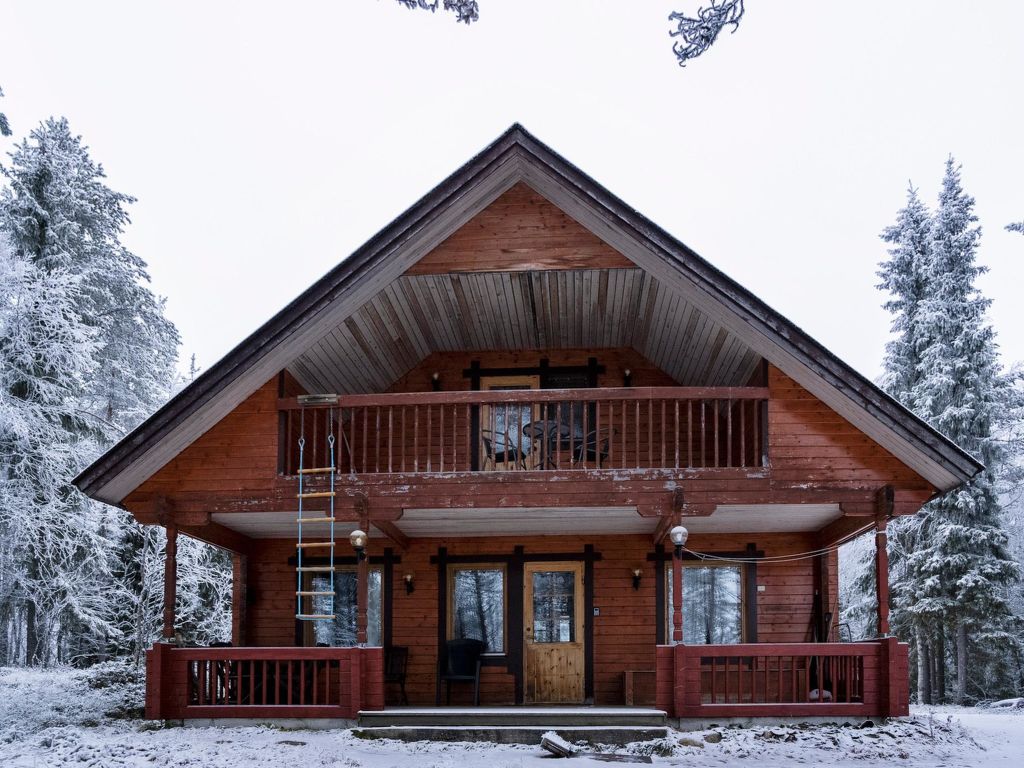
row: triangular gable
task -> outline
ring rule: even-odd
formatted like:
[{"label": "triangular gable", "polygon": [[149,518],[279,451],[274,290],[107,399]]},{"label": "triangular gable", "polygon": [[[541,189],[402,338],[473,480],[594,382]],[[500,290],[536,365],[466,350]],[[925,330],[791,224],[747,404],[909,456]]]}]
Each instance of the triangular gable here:
[{"label": "triangular gable", "polygon": [[693,304],[700,311],[789,376],[940,489],[949,489],[974,475],[981,465],[763,302],[591,179],[516,124],[306,291],[78,476],[74,482],[88,495],[115,504],[294,359],[297,352],[309,347],[396,279],[412,269],[479,213],[521,183],[529,187],[609,247],[608,257],[620,255]]}]

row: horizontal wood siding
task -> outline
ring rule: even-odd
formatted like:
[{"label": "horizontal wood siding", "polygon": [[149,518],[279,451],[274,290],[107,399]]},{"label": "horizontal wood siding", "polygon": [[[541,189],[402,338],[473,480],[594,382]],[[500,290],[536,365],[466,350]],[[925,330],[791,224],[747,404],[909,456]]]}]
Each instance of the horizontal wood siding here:
[{"label": "horizontal wood siding", "polygon": [[[432,704],[435,696],[438,628],[438,567],[429,560],[444,546],[449,556],[512,555],[516,545],[524,545],[526,556],[548,553],[582,553],[588,543],[602,556],[594,565],[594,605],[602,615],[585,619],[593,622],[594,699],[597,704],[620,704],[624,702],[623,673],[628,670],[654,670],[656,638],[656,564],[647,557],[654,551],[650,536],[589,537],[584,535],[540,537],[527,540],[496,538],[420,539],[411,541],[394,572],[392,643],[409,647],[407,691],[412,704]],[[287,560],[295,553],[293,540],[259,540],[249,568],[248,642],[252,645],[284,646],[296,643],[294,567]],[[759,563],[756,582],[766,590],[757,594],[758,640],[771,643],[808,641],[812,611],[813,576],[808,560],[796,565]],[[749,543],[769,556],[807,550],[812,538],[800,535],[693,535],[690,546],[699,551],[720,552],[743,551]],[[515,667],[520,661],[515,657],[484,666],[481,685],[481,702],[496,704],[515,704]],[[471,686],[454,686],[452,702],[468,703]],[[370,556],[381,555],[388,543],[377,537],[371,539]],[[401,578],[407,573],[414,574],[414,592],[407,594]],[[633,589],[632,571],[638,567],[643,573],[638,591]],[[506,617],[506,651],[514,651],[509,624]],[[397,694],[397,688],[387,691],[391,701]],[[508,599],[522,601],[522,595],[510,595]]]},{"label": "horizontal wood siding", "polygon": [[432,251],[408,270],[406,274],[417,275],[458,272],[510,271],[590,268],[629,268],[635,265],[521,181],[504,193]]}]

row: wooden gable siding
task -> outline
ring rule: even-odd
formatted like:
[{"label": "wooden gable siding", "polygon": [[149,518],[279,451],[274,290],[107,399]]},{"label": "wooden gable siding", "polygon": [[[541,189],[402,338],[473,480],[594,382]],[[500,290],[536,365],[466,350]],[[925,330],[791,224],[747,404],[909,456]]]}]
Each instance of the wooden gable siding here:
[{"label": "wooden gable siding", "polygon": [[[451,556],[511,555],[516,545],[524,545],[527,555],[582,552],[585,544],[592,544],[602,558],[594,564],[594,607],[600,608],[600,616],[586,618],[593,623],[594,695],[596,704],[622,704],[624,670],[654,670],[656,638],[656,564],[647,557],[654,552],[649,536],[598,537],[582,535],[513,540],[508,538],[452,539],[421,539],[412,541],[408,549],[398,552],[402,561],[394,567],[394,590],[392,608],[392,644],[410,647],[407,689],[412,704],[431,704],[434,700],[439,622],[447,619],[438,613],[438,566],[429,561],[444,546]],[[249,565],[247,643],[258,646],[290,646],[296,644],[295,599],[295,573],[287,558],[294,556],[294,542],[282,540],[260,540]],[[792,563],[762,563],[757,566],[757,611],[757,640],[766,643],[809,642],[815,584],[813,561],[803,560]],[[813,538],[803,535],[761,534],[709,535],[693,535],[690,546],[699,551],[742,552],[749,542],[769,556],[812,550]],[[488,704],[515,704],[515,679],[511,668],[505,664],[483,667],[481,700]],[[833,554],[830,567],[831,600],[826,596],[827,610],[834,610],[836,561]],[[414,573],[415,592],[407,594],[401,583],[404,573]],[[454,702],[469,702],[467,686],[453,688]],[[632,571],[636,566],[643,570],[639,591],[632,590]],[[383,540],[371,539],[370,556],[382,554]],[[509,622],[506,616],[506,649],[512,651]],[[522,662],[517,656],[507,662],[514,667]],[[509,595],[508,600],[523,600],[523,595]]]},{"label": "wooden gable siding", "polygon": [[769,449],[773,482],[779,483],[818,483],[825,486],[843,485],[873,487],[889,484],[905,492],[897,496],[897,513],[913,512],[934,492],[934,488],[887,450],[880,446],[790,378],[773,366],[768,367],[768,384],[770,392],[769,415]]},{"label": "wooden gable siding", "polygon": [[520,181],[503,194],[408,270],[406,274],[417,275],[463,272],[627,268],[636,266],[527,185]]}]

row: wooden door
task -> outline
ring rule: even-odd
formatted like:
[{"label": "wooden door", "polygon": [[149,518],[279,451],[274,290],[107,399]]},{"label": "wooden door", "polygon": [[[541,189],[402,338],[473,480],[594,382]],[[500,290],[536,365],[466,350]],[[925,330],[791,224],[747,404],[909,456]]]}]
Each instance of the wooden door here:
[{"label": "wooden door", "polygon": [[[523,435],[523,426],[539,418],[538,409],[528,404],[491,406],[485,405],[480,408],[480,423],[481,445],[480,449],[481,465],[487,470],[532,469],[536,464],[536,455],[533,449],[533,440]],[[539,376],[527,375],[482,377],[480,386],[484,390],[530,390],[539,388]]]},{"label": "wooden door", "polygon": [[524,674],[526,703],[565,704],[579,704],[584,702],[584,676],[585,672],[583,563],[527,563],[524,572]]}]

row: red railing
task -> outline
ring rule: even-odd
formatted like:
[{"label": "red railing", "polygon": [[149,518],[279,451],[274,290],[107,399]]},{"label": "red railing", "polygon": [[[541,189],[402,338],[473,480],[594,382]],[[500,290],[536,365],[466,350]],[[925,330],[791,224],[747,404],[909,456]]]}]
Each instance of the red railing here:
[{"label": "red railing", "polygon": [[436,392],[340,396],[334,403],[302,407],[295,398],[279,400],[280,418],[279,440],[281,473],[292,476],[299,468],[299,445],[302,440],[302,468],[333,466],[348,475],[392,473],[443,473],[502,470],[517,471],[760,468],[767,464],[767,389],[751,387],[727,388],[641,388]]},{"label": "red railing", "polygon": [[180,648],[157,643],[147,654],[147,682],[146,717],[152,719],[255,717],[354,718],[360,709],[379,709],[383,707],[383,656],[380,648]]},{"label": "red railing", "polygon": [[888,639],[864,643],[760,644],[705,646],[683,645],[657,647],[657,680],[658,704],[677,717],[836,716],[899,716],[908,712],[909,682],[907,666],[907,645]]}]

